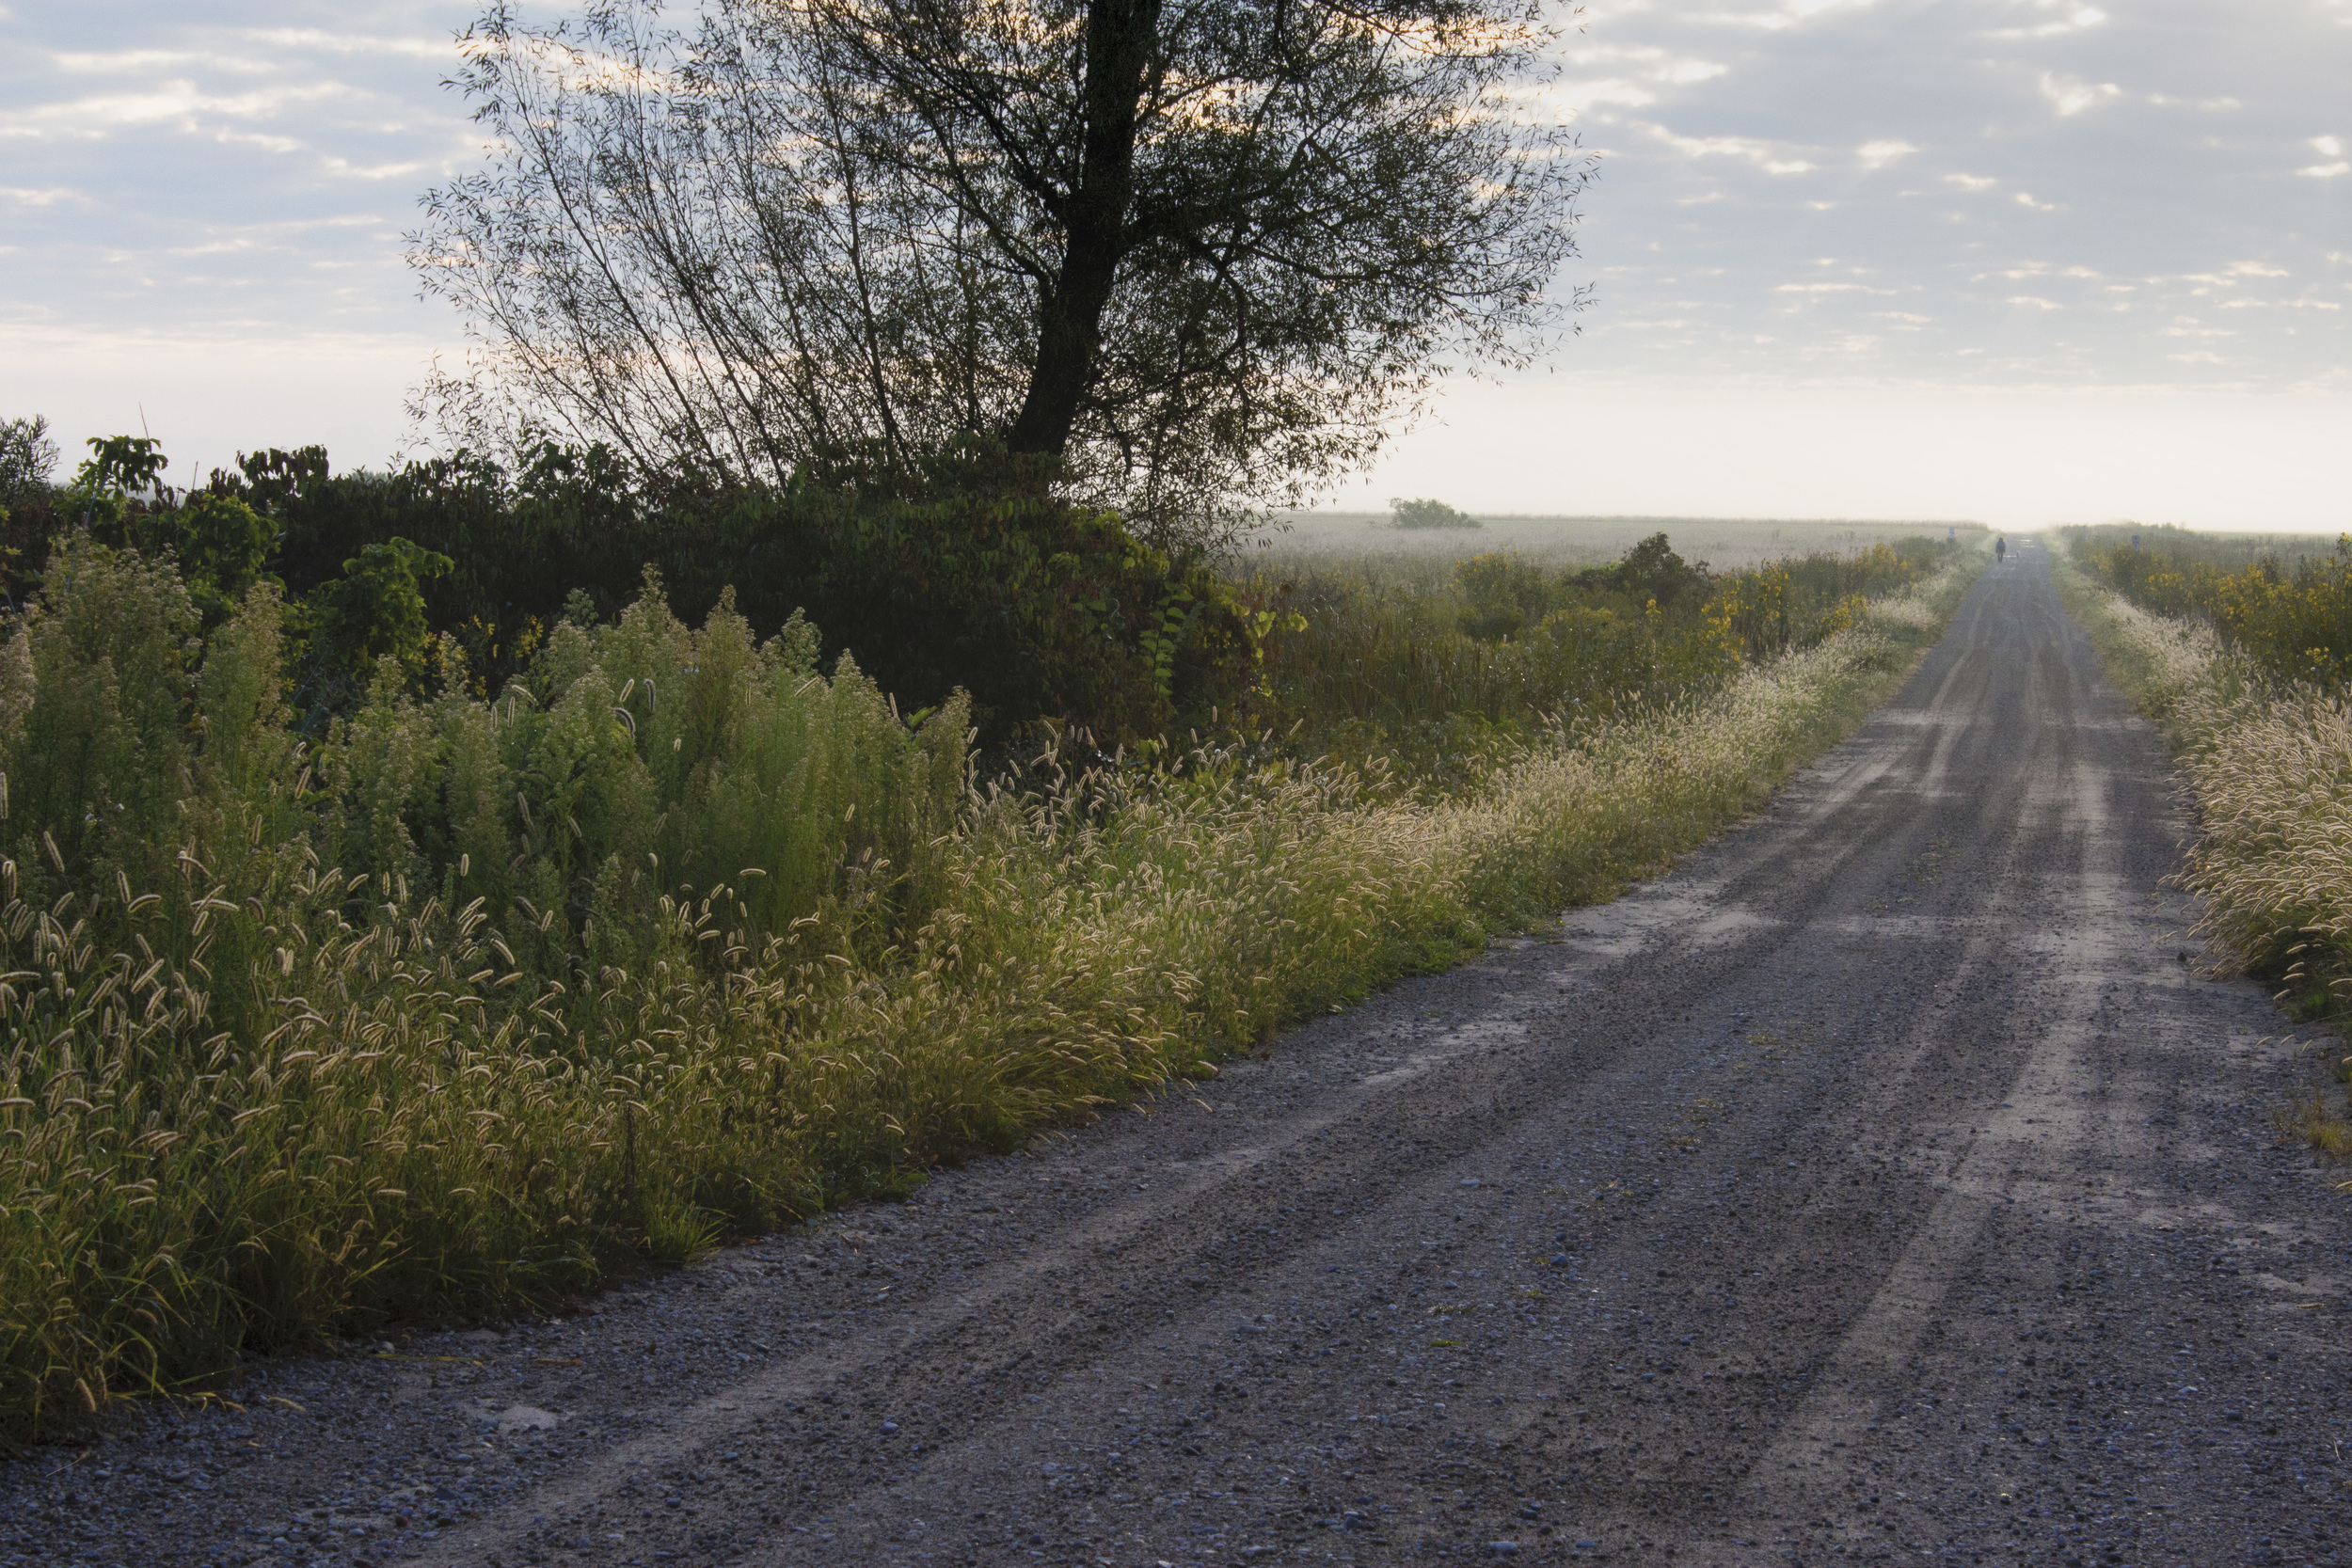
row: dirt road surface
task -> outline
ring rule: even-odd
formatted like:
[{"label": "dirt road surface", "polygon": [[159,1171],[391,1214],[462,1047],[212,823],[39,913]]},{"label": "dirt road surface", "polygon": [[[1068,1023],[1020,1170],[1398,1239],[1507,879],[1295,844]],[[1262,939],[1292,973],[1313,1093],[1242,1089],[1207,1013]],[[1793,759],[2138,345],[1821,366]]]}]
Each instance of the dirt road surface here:
[{"label": "dirt road surface", "polygon": [[0,1468],[0,1560],[372,1564],[1368,1563],[1432,1558],[1672,1564],[2328,1562],[2352,1558],[2344,1213],[2338,1175],[2280,1139],[2272,1115],[2315,1070],[2256,986],[2200,978],[2185,899],[2162,888],[2185,828],[2156,736],[2125,710],[2028,548],[1981,581],[1899,700],[1749,823],[1619,902],[1295,1032],[1212,1082],[935,1180],[908,1203],[851,1212],[606,1298],[593,1317],[254,1367],[232,1411],[135,1414],[102,1444]]}]

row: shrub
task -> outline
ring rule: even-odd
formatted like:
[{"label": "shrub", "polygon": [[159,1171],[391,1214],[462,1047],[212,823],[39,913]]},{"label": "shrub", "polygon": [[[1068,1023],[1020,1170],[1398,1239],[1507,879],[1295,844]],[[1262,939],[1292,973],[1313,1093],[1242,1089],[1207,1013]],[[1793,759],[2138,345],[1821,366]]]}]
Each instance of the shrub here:
[{"label": "shrub", "polygon": [[2248,547],[2236,541],[2216,541],[2180,530],[2151,531],[2148,547],[2108,536],[2070,535],[2074,560],[2097,580],[2140,608],[2159,615],[2194,618],[2210,626],[2224,641],[2275,679],[2313,681],[2338,689],[2352,683],[2352,534],[2342,537],[2331,554],[2312,550],[2283,562],[2276,541],[2265,541],[2263,553],[2253,561],[2232,560]]},{"label": "shrub", "polygon": [[[485,694],[522,669],[558,620],[617,615],[651,565],[672,601],[698,615],[731,592],[733,608],[764,636],[803,612],[824,630],[826,657],[848,652],[905,704],[931,708],[961,688],[992,742],[1040,718],[1085,728],[1108,742],[1144,737],[1234,701],[1248,683],[1255,635],[1232,592],[1201,563],[1178,561],[1136,540],[1114,515],[1075,507],[1053,496],[1048,476],[980,449],[945,454],[914,473],[839,466],[779,489],[691,471],[638,474],[612,450],[537,444],[513,473],[474,453],[410,464],[395,474],[330,474],[321,449],[258,453],[213,478],[213,493],[248,502],[284,534],[274,566],[294,596],[362,594],[336,584],[369,549],[402,540],[450,563],[432,573],[411,564],[428,626],[455,637],[470,677]],[[344,662],[345,689],[324,678],[313,683],[333,710],[355,700]]]},{"label": "shrub", "polygon": [[[373,669],[388,659],[412,683],[421,675],[431,638],[422,584],[452,572],[453,561],[396,535],[389,541],[362,546],[358,556],[343,562],[342,575],[320,585],[305,603],[304,626],[323,672],[346,676]],[[215,499],[213,506],[241,506],[234,499]]]}]

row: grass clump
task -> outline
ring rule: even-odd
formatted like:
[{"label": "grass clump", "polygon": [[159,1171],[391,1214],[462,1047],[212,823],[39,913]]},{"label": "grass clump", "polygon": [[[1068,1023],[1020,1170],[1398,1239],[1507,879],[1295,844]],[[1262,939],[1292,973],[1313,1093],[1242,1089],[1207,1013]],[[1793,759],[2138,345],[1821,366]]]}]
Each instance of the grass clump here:
[{"label": "grass clump", "polygon": [[289,719],[278,593],[254,585],[212,634],[170,564],[79,540],[61,545],[38,601],[0,649],[0,1429],[18,1433],[126,1393],[197,1387],[244,1350],[309,1343],[405,1312],[497,1312],[589,1286],[618,1264],[689,1257],[718,1236],[902,1187],[930,1164],[1137,1095],[1311,1013],[1622,883],[1744,812],[1897,680],[1965,585],[1961,562],[1908,599],[1861,608],[1815,643],[1614,717],[1538,723],[1449,792],[1399,787],[1382,768],[1287,752],[1269,731],[1110,757],[1057,742],[983,782],[960,700],[912,722],[846,657],[823,671],[804,623],[760,641],[724,602],[693,627],[652,586],[611,626],[562,625],[497,696],[479,695],[444,644],[440,683],[419,689],[388,657],[362,704],[314,740]]}]

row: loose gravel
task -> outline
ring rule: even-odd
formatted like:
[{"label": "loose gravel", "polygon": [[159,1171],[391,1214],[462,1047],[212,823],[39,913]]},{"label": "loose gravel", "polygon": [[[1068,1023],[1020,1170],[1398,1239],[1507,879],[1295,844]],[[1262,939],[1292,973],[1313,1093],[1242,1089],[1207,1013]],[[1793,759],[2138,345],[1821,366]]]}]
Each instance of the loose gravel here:
[{"label": "loose gravel", "polygon": [[571,1319],[355,1344],[337,1354],[253,1362],[219,1406],[145,1406],[0,1470],[0,1561],[205,1564],[1371,1563],[1412,1559],[1704,1564],[1921,1560],[1995,1564],[2334,1562],[2350,1556],[2344,1197],[2272,1118],[2316,1069],[2256,986],[2202,977],[2188,903],[2163,886],[2186,829],[2158,740],[2113,694],[2030,549],[1984,578],[1901,697],[1750,823],[1620,901],[1295,1032],[1210,1082],[933,1180],[906,1203],[853,1211],[610,1294]]}]

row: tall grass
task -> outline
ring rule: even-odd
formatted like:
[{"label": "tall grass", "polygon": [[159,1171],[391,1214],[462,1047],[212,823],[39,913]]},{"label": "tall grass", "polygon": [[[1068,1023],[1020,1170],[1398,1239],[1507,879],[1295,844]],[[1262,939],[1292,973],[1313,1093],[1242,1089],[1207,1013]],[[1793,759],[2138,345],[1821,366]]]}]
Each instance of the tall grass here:
[{"label": "tall grass", "polygon": [[[2125,685],[2165,729],[2194,797],[2201,828],[2181,874],[2182,882],[2204,901],[2201,930],[2278,989],[2279,1000],[2298,1019],[2352,1023],[2352,702],[2342,684],[2286,678],[2201,619],[2153,613],[2118,592],[2077,578],[2070,588]],[[2335,1109],[2304,1117],[2302,1130],[2334,1153],[2352,1154],[2352,1132]]]},{"label": "tall grass", "polygon": [[286,727],[270,593],[250,594],[229,626],[200,646],[168,566],[82,546],[0,650],[0,745],[8,787],[0,860],[0,1422],[14,1433],[128,1392],[190,1387],[248,1346],[300,1343],[408,1311],[494,1311],[588,1285],[622,1259],[688,1257],[729,1227],[756,1227],[907,1182],[926,1166],[1187,1074],[1302,1016],[1616,884],[1703,837],[1845,728],[1941,625],[1963,568],[1804,649],[1622,720],[1545,731],[1449,798],[1387,788],[1375,770],[1287,755],[1268,735],[1120,760],[1045,747],[1009,778],[976,784],[957,707],[909,723],[849,664],[823,674],[802,628],[760,645],[724,609],[690,629],[650,593],[611,627],[564,626],[507,692],[413,699],[388,671],[365,707],[310,751]]},{"label": "tall grass", "polygon": [[1247,597],[1270,611],[1261,649],[1266,720],[1279,727],[1301,726],[1297,746],[1308,753],[1384,759],[1446,788],[1552,725],[1577,731],[1712,689],[1737,669],[1831,637],[1851,624],[1864,602],[1923,579],[1944,559],[1945,546],[1922,538],[1840,554],[1822,552],[1712,575],[1681,560],[1658,534],[1613,567],[1562,570],[1510,551],[1491,551],[1438,562],[1416,557],[1279,578],[1261,572],[1246,583]]}]

